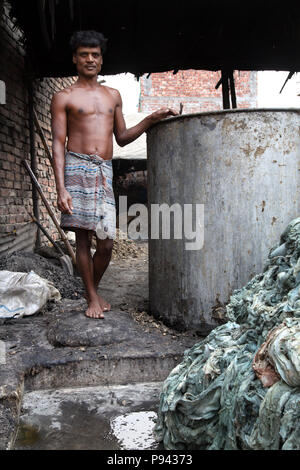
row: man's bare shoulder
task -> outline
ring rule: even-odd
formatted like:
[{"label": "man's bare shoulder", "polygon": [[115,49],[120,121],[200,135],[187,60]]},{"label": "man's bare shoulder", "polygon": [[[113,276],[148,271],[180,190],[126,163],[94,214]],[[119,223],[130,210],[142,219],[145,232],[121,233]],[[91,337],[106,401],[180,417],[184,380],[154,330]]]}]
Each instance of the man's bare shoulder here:
[{"label": "man's bare shoulder", "polygon": [[120,93],[117,89],[107,86],[101,85],[102,88],[113,97],[118,101],[121,97]]},{"label": "man's bare shoulder", "polygon": [[75,84],[73,84],[53,94],[52,99],[52,101],[59,103],[66,103],[72,94],[76,91],[76,87]]},{"label": "man's bare shoulder", "polygon": [[52,106],[61,106],[66,105],[72,92],[72,86],[69,86],[64,89],[60,90],[52,95]]}]

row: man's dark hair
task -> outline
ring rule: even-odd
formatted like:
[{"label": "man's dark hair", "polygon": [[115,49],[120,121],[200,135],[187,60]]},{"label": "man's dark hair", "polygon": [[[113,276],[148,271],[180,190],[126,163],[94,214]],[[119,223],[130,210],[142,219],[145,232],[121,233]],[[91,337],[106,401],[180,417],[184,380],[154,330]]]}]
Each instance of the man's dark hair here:
[{"label": "man's dark hair", "polygon": [[78,31],[74,32],[70,40],[70,46],[74,55],[76,52],[78,47],[82,46],[89,47],[100,47],[102,56],[106,50],[107,46],[106,47],[107,40],[103,34],[95,31]]}]

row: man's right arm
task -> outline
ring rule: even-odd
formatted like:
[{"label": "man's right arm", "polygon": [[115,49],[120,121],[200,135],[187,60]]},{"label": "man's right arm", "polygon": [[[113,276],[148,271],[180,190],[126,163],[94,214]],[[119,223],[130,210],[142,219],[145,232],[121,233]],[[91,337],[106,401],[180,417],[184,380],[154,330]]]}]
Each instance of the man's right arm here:
[{"label": "man's right arm", "polygon": [[114,132],[117,144],[122,147],[132,142],[138,138],[141,134],[149,129],[152,125],[169,116],[175,116],[179,114],[177,112],[169,108],[162,108],[151,114],[147,116],[141,121],[136,125],[128,129],[127,130],[126,125],[122,111],[122,99],[120,93],[116,90],[112,89],[114,96],[116,105],[115,109],[114,126]]},{"label": "man's right arm", "polygon": [[70,214],[72,213],[72,199],[65,187],[64,178],[65,154],[65,147],[67,132],[66,96],[65,93],[60,92],[53,95],[51,106],[51,120],[52,136],[53,140],[52,144],[53,166],[56,184],[58,209],[62,212]]}]

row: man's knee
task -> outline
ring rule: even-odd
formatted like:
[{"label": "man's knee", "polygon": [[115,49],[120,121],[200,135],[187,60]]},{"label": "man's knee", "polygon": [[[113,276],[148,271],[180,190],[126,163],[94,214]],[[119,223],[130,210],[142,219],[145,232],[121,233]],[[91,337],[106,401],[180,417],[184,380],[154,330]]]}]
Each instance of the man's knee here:
[{"label": "man's knee", "polygon": [[111,256],[113,245],[113,240],[109,239],[104,239],[106,240],[97,240],[97,247],[96,251],[97,253],[98,254],[102,256],[107,257]]},{"label": "man's knee", "polygon": [[76,231],[75,229],[76,239],[76,245],[77,247],[90,249],[91,248],[91,244],[92,238],[91,240],[91,235],[88,230],[81,229],[77,229]]}]

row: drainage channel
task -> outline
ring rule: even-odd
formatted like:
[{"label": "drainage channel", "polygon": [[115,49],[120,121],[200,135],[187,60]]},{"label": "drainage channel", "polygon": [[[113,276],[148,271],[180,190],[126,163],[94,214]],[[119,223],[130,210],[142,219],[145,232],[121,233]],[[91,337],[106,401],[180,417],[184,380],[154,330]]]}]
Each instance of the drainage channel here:
[{"label": "drainage channel", "polygon": [[162,382],[149,382],[121,385],[108,385],[29,391],[24,393],[20,413],[19,426],[14,447],[15,450],[142,450],[163,449],[162,445],[156,441],[153,432],[157,416],[157,412]]}]

